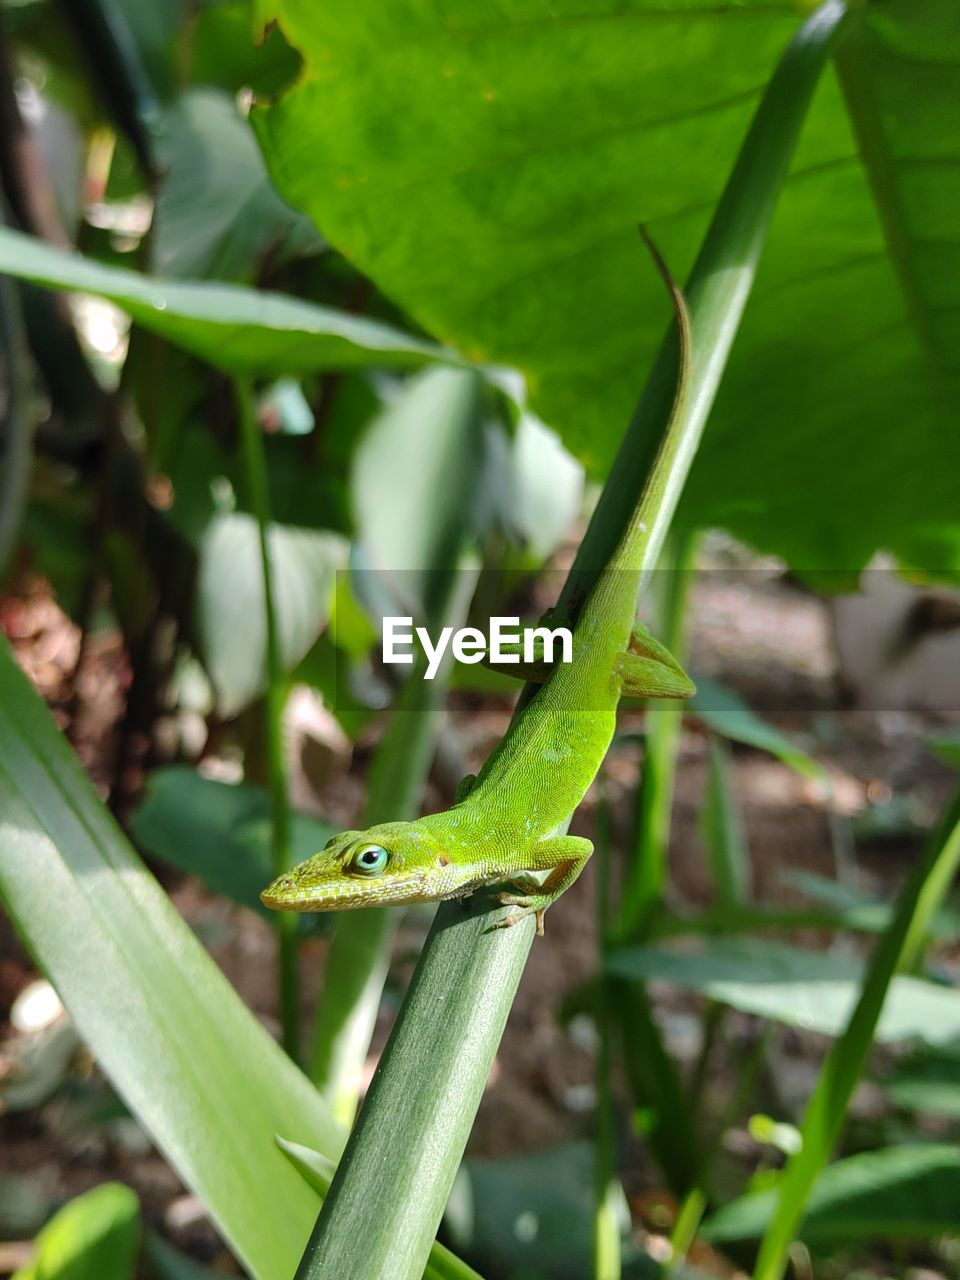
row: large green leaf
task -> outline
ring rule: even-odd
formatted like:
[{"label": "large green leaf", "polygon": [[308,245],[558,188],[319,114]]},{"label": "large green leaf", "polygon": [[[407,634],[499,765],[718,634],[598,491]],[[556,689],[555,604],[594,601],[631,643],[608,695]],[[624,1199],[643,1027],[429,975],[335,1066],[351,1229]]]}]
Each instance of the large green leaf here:
[{"label": "large green leaf", "polygon": [[[829,1166],[816,1181],[799,1235],[808,1243],[889,1240],[909,1238],[927,1240],[939,1234],[960,1230],[960,1147],[934,1144],[898,1147],[855,1155]],[[722,1208],[704,1224],[703,1235],[710,1240],[724,1241],[758,1237],[771,1217],[777,1200],[775,1190],[741,1197]]]},{"label": "large green leaf", "polygon": [[[767,941],[717,938],[700,940],[694,948],[682,949],[656,946],[625,948],[613,953],[607,965],[612,972],[626,977],[672,982],[743,1011],[828,1035],[838,1035],[845,1027],[859,995],[864,967],[853,959]],[[876,1034],[877,1041],[914,1039],[939,1045],[960,1036],[960,991],[906,976],[893,979]]]},{"label": "large green leaf", "polygon": [[318,1203],[274,1146],[275,1133],[295,1134],[327,1154],[335,1154],[340,1137],[316,1093],[248,1011],[117,829],[41,702],[4,647],[0,650],[0,896],[30,949],[49,976],[101,1066],[185,1182],[201,1196],[217,1226],[258,1280],[292,1275]]},{"label": "large green leaf", "polygon": [[0,271],[54,289],[94,294],[115,302],[144,327],[217,366],[230,371],[263,374],[278,374],[357,367],[361,365],[411,367],[437,360],[454,361],[451,354],[384,324],[282,295],[225,284],[189,282],[148,277],[56,249],[32,237],[0,227]]},{"label": "large green leaf", "polygon": [[[349,6],[270,0],[264,4],[306,59],[306,72],[284,99],[254,116],[276,185],[338,247],[427,328],[475,358],[516,365],[527,374],[534,410],[598,471],[607,468],[664,320],[660,286],[637,241],[636,223],[646,222],[676,273],[689,266],[757,98],[798,18],[793,6],[762,0],[711,6],[688,0],[515,1],[471,0],[450,8],[402,0],[361,0]],[[929,562],[960,564],[957,450],[948,403],[957,391],[960,246],[956,233],[960,24],[954,0],[891,0],[857,8],[839,68],[819,88],[770,235],[750,308],[684,501],[688,521],[721,525],[806,567],[857,567],[880,543]]]}]

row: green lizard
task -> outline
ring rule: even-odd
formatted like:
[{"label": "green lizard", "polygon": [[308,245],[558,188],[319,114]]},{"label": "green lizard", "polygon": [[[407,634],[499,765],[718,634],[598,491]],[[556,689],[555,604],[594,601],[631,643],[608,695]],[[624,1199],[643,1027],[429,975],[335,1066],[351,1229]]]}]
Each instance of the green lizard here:
[{"label": "green lizard", "polygon": [[[335,836],[320,852],[278,878],[261,894],[265,905],[286,911],[329,911],[439,900],[468,895],[485,886],[502,885],[498,900],[511,908],[499,924],[512,925],[532,910],[537,916],[537,934],[543,934],[543,912],[577,877],[594,849],[589,839],[557,833],[584,796],[597,773],[614,734],[620,696],[687,698],[695,688],[673,656],[635,621],[642,557],[664,458],[672,452],[685,409],[691,360],[690,324],[684,300],[655,249],[647,242],[674,301],[679,343],[679,371],[676,395],[656,460],[625,533],[585,600],[574,625],[572,662],[502,667],[521,678],[543,682],[479,772],[462,780],[452,808],[411,821],[388,822]],[[542,882],[531,872],[549,872]]]}]

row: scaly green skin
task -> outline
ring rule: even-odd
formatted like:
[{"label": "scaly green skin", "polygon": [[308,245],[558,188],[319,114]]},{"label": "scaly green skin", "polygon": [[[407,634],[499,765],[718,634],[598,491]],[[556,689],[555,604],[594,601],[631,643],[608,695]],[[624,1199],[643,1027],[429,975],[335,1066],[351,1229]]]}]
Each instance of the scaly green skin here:
[{"label": "scaly green skin", "polygon": [[[595,777],[613,737],[620,696],[688,698],[695,689],[670,652],[634,624],[642,555],[647,538],[649,513],[659,491],[664,461],[671,456],[685,407],[691,359],[691,335],[684,299],[650,246],[674,300],[679,338],[679,372],[677,393],[656,462],[623,538],[583,605],[573,631],[573,661],[550,668],[515,666],[503,669],[527,679],[545,681],[474,779],[464,779],[453,808],[409,822],[389,822],[335,836],[322,851],[275,880],[261,895],[265,905],[286,911],[329,911],[437,900],[467,895],[484,886],[509,883],[498,899],[512,908],[501,923],[509,925],[534,910],[541,933],[543,911],[575,880],[593,849],[585,838],[554,834],[577,807]],[[542,884],[528,873],[549,871]],[[367,868],[359,861],[365,851],[374,864]]]}]

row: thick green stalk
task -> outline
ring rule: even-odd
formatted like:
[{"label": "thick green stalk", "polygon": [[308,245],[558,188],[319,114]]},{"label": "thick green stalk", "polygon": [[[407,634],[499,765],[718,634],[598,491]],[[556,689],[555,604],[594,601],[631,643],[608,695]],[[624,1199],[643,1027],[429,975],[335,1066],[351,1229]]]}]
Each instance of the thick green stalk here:
[{"label": "thick green stalk", "polygon": [[[258,526],[266,629],[267,684],[265,728],[272,825],[271,849],[273,875],[280,875],[290,866],[289,851],[290,810],[283,728],[283,718],[288,692],[280,647],[275,594],[269,546],[270,506],[266,462],[261,431],[256,419],[252,388],[248,380],[237,379],[235,384],[244,464],[249,497]],[[299,1053],[299,1004],[298,925],[296,915],[278,912],[276,922],[279,944],[279,995],[283,1045],[295,1062]]]},{"label": "thick green stalk", "polygon": [[842,1036],[834,1042],[824,1062],[801,1128],[803,1146],[789,1161],[780,1182],[777,1209],[762,1240],[753,1280],[780,1280],[786,1267],[789,1250],[803,1216],[814,1182],[833,1151],[845,1120],[848,1106],[871,1049],[878,1020],[893,977],[914,966],[934,914],[942,902],[960,866],[960,796],[958,792],[921,861],[914,867],[900,896],[894,918],[877,943],[865,977],[858,1003]]},{"label": "thick green stalk", "polygon": [[438,913],[392,1033],[298,1271],[295,1280],[362,1276],[364,1280],[420,1280],[512,1001],[535,926],[531,918],[509,930],[493,930],[489,900],[477,894],[471,899],[444,905]]},{"label": "thick green stalk", "polygon": [[[440,906],[406,999],[297,1274],[297,1280],[363,1275],[364,1280],[419,1280],[508,1015],[533,936],[534,922],[528,918],[512,929],[490,929],[501,909],[480,893],[463,905],[457,901]],[[767,227],[816,83],[846,7],[838,0],[830,0],[795,35],[761,102],[686,289],[696,341],[691,392],[680,447],[660,485],[647,550],[647,567],[654,563],[678,501],[749,293]],[[671,328],[560,599],[562,617],[589,588],[618,543],[649,470],[675,393],[676,345]]]},{"label": "thick green stalk", "polygon": [[[277,1145],[322,1200],[327,1196],[335,1171],[335,1164],[319,1152],[277,1137]],[[451,1251],[438,1243],[432,1246],[422,1280],[483,1280],[477,1272]]]}]

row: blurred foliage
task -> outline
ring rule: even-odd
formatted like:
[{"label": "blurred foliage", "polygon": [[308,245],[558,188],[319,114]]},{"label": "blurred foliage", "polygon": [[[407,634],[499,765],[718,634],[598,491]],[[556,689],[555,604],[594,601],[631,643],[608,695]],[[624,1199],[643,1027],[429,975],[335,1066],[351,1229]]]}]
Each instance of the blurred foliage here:
[{"label": "blurred foliage", "polygon": [[140,1206],[135,1192],[120,1183],[106,1183],[72,1201],[55,1215],[36,1237],[34,1260],[16,1273],[14,1280],[101,1280],[108,1276],[113,1280],[133,1280],[141,1235]]}]

